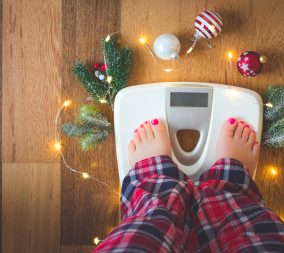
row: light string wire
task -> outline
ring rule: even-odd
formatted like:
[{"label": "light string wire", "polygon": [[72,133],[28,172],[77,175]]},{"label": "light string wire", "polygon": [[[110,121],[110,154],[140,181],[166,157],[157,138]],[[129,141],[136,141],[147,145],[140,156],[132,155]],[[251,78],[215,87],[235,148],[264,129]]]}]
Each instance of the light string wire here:
[{"label": "light string wire", "polygon": [[[70,106],[71,103],[77,102],[90,101],[94,101],[92,97],[83,98],[74,100],[66,100],[61,106],[58,110],[56,114],[54,126],[55,138],[55,149],[59,152],[61,159],[68,170],[74,173],[80,174],[84,179],[91,179],[101,184],[114,194],[120,197],[120,194],[112,189],[108,184],[92,176],[85,172],[75,169],[70,166],[66,160],[62,151],[61,144],[59,125],[60,117],[64,109]],[[141,38],[139,40],[141,44],[145,44],[146,49],[147,49],[155,63],[159,68],[161,70],[167,72],[179,71],[182,69],[177,69],[161,68],[153,52],[148,44],[147,44],[145,39]],[[113,104],[112,100],[113,96],[111,93],[111,85],[112,77],[108,75],[108,71],[106,71],[107,75],[107,81],[109,85],[107,93],[109,95],[111,107],[113,111]],[[200,38],[196,36],[192,45],[186,52],[186,56],[192,52],[196,44]],[[105,42],[108,42],[112,36],[116,34],[120,34],[120,32],[114,32],[105,38]],[[94,244],[97,245],[103,241],[96,237],[94,239]],[[103,54],[104,64],[108,64],[107,63],[105,55],[105,51],[103,49]],[[269,107],[274,107],[270,102],[262,105]],[[277,171],[274,169],[271,170],[272,175],[276,175]],[[105,98],[98,101],[101,103],[105,103],[106,99]],[[229,56],[230,64],[230,71],[231,69],[232,57]],[[207,41],[209,47],[212,48],[211,42]],[[231,92],[231,85],[227,84],[227,85]],[[260,104],[258,103],[248,103],[251,104]],[[225,37],[222,33],[220,35]],[[239,98],[236,99],[240,100]]]},{"label": "light string wire", "polygon": [[87,98],[78,99],[74,100],[66,100],[58,110],[56,114],[54,126],[55,136],[55,149],[59,152],[61,159],[63,162],[65,166],[69,171],[80,174],[84,179],[91,179],[103,185],[110,191],[115,194],[115,195],[120,196],[120,194],[112,189],[108,184],[94,177],[89,175],[88,173],[75,169],[70,166],[66,160],[62,151],[61,143],[60,138],[59,122],[61,117],[62,112],[71,105],[71,103],[81,102],[86,101],[94,101],[91,97],[87,97]]},{"label": "light string wire", "polygon": [[[146,38],[144,37],[140,37],[139,39],[140,43],[145,45],[145,47],[151,56],[154,62],[159,69],[166,72],[171,72],[184,70],[186,68],[180,69],[168,68],[164,68],[160,67],[160,64],[159,64],[155,55],[147,42]],[[196,31],[194,34],[192,46],[186,51],[185,56],[187,56],[192,52],[195,47],[197,43],[201,38],[200,32]],[[211,43],[207,38],[206,41],[209,48],[213,48],[212,44]],[[173,66],[173,62],[179,59],[180,58],[171,60]],[[211,27],[210,29],[213,30],[211,29],[215,30],[215,27]]]},{"label": "light string wire", "polygon": [[[175,69],[165,68],[161,68],[159,63],[154,53],[147,42],[146,38],[144,37],[140,37],[139,40],[141,44],[145,46],[145,47],[149,53],[155,64],[160,70],[167,72],[171,72],[184,70],[186,69]],[[192,51],[195,46],[195,45],[200,38],[201,37],[197,35],[199,34],[195,34],[194,37],[194,42],[185,55],[188,55]],[[228,53],[229,65],[228,77],[230,76],[232,64],[233,54],[230,50]],[[262,105],[268,107],[273,107],[272,103],[268,102],[264,104],[265,103],[259,103],[255,102],[251,103],[247,102],[247,104],[255,104]],[[233,93],[232,91],[234,86],[231,85],[227,83],[226,86],[228,86],[229,91]],[[213,47],[208,40],[207,43],[210,48],[214,48]],[[237,97],[234,98],[243,103],[244,101]],[[226,36],[220,33],[223,37],[227,37]],[[171,60],[172,62],[177,60]]]}]

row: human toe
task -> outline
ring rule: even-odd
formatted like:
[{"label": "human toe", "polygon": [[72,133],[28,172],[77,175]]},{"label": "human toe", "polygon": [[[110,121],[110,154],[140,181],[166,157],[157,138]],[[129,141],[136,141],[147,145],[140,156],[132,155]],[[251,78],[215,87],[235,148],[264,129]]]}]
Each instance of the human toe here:
[{"label": "human toe", "polygon": [[252,152],[255,157],[258,157],[260,148],[260,145],[259,144],[256,140],[252,147]]},{"label": "human toe", "polygon": [[228,119],[223,123],[221,132],[224,133],[228,136],[231,137],[233,137],[234,132],[238,124],[237,120],[234,118],[232,117]]},{"label": "human toe", "polygon": [[154,139],[154,134],[150,124],[150,121],[145,121],[143,125],[144,125],[144,127],[148,140],[150,140]]},{"label": "human toe", "polygon": [[132,139],[128,145],[128,150],[130,154],[135,152],[136,148],[136,146],[133,140]]},{"label": "human toe", "polygon": [[141,141],[144,142],[147,140],[147,135],[143,124],[141,124],[138,129],[138,130],[140,137]]},{"label": "human toe", "polygon": [[256,134],[254,130],[251,130],[250,135],[249,133],[248,144],[252,146],[255,142],[256,140]]},{"label": "human toe", "polygon": [[241,139],[242,135],[245,125],[244,121],[239,121],[236,129],[234,133],[234,139]]},{"label": "human toe", "polygon": [[250,134],[251,130],[250,126],[247,124],[245,124],[244,127],[242,134],[242,137],[241,137],[244,142],[247,142]]},{"label": "human toe", "polygon": [[134,131],[134,135],[133,140],[136,145],[141,143],[142,142],[139,131],[137,130],[139,129],[135,129]]}]

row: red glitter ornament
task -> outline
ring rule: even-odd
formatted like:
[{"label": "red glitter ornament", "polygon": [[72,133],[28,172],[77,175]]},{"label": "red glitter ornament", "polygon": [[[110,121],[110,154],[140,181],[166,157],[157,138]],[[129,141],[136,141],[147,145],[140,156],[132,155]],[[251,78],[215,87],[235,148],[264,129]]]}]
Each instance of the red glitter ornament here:
[{"label": "red glitter ornament", "polygon": [[244,51],[239,57],[237,63],[237,68],[240,73],[244,76],[248,77],[252,77],[256,76],[259,72],[261,72],[263,64],[264,63],[266,62],[266,58],[265,56],[261,56],[257,53],[252,51]]},{"label": "red glitter ornament", "polygon": [[100,68],[102,64],[96,63],[94,64],[93,65],[94,69],[96,70],[100,69]]},{"label": "red glitter ornament", "polygon": [[106,64],[101,64],[100,69],[100,70],[104,72],[108,69],[108,65]]}]

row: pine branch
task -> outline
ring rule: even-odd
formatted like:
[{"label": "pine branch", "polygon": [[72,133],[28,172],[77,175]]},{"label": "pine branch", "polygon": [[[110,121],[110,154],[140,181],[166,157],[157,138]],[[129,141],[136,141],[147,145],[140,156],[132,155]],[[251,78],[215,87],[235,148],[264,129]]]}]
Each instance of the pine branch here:
[{"label": "pine branch", "polygon": [[269,146],[276,147],[284,147],[284,118],[282,118],[275,123],[267,127],[267,129],[264,135],[264,143]]},{"label": "pine branch", "polygon": [[269,86],[267,90],[266,101],[276,105],[280,103],[284,103],[284,86],[274,87],[276,86]]},{"label": "pine branch", "polygon": [[82,103],[79,108],[77,119],[77,123],[67,123],[63,124],[62,129],[62,133],[69,137],[77,138],[81,146],[82,150],[86,151],[92,149],[98,143],[108,136],[108,132],[111,130],[111,125],[108,121],[99,111],[95,105],[88,104]]},{"label": "pine branch", "polygon": [[73,65],[72,70],[73,74],[75,75],[82,85],[91,96],[97,101],[98,101],[103,98],[104,98],[106,91],[107,93],[107,88],[106,84],[97,78],[92,79],[90,74],[87,68],[84,64],[78,62]]},{"label": "pine branch", "polygon": [[109,128],[111,124],[108,122],[106,118],[99,113],[97,107],[93,105],[85,104],[81,104],[79,111],[79,116],[80,120],[86,124],[90,125],[94,127],[101,128]]},{"label": "pine branch", "polygon": [[266,120],[271,121],[284,117],[284,87],[282,86],[279,87],[269,86],[267,90],[266,101],[267,102],[272,104],[274,106],[272,107],[265,108],[264,116]]},{"label": "pine branch", "polygon": [[131,64],[132,62],[132,54],[130,50],[131,49],[125,48],[120,49],[116,39],[117,38],[113,37],[109,40],[105,42],[105,38],[102,39],[102,47],[104,51],[107,65],[108,65],[107,74],[113,78],[111,83],[112,89],[112,98],[116,95],[118,91],[125,87],[126,83],[127,83]]},{"label": "pine branch", "polygon": [[265,124],[265,130],[263,136],[263,143],[271,147],[284,147],[284,86],[274,87],[276,86],[269,86],[267,90],[266,99],[266,103],[270,103],[274,106],[272,107],[265,108],[264,114]]},{"label": "pine branch", "polygon": [[81,146],[84,151],[87,151],[93,148],[100,142],[108,136],[108,132],[107,130],[103,130],[103,131],[98,132],[85,135],[80,139]]},{"label": "pine branch", "polygon": [[85,124],[80,124],[66,123],[62,125],[62,131],[66,136],[73,137],[79,137],[85,134],[91,133],[95,130],[94,129],[92,126]]},{"label": "pine branch", "polygon": [[264,114],[265,119],[268,121],[273,121],[282,117],[284,117],[284,102],[283,100],[283,104],[279,104],[273,105],[274,106],[270,108],[266,108]]}]

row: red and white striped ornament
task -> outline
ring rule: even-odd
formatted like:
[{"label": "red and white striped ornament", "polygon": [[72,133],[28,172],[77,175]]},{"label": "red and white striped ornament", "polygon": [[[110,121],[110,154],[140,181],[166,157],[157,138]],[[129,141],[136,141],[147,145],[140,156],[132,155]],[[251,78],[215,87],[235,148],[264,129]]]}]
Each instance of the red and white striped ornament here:
[{"label": "red and white striped ornament", "polygon": [[217,37],[220,32],[221,32],[223,27],[223,23],[221,18],[219,14],[214,11],[203,11],[196,17],[195,22],[195,28],[198,35],[204,38],[209,39],[214,38],[212,37]]},{"label": "red and white striped ornament", "polygon": [[[202,38],[209,39],[214,38],[212,37],[217,37],[218,35],[222,30],[223,26],[223,22],[220,16],[217,12],[213,11],[203,11],[196,17],[195,22],[195,27],[194,42],[192,46],[187,50],[186,55],[190,54],[193,50],[198,40]],[[208,42],[208,46],[212,48],[211,44]]]}]

